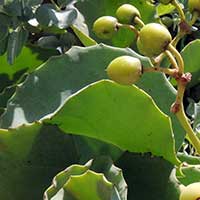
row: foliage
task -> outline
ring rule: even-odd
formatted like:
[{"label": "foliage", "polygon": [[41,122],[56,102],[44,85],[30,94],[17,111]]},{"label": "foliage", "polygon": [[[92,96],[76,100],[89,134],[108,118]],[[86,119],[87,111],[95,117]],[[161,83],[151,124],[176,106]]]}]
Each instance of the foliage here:
[{"label": "foliage", "polygon": [[[199,107],[200,93],[200,69],[198,53],[200,49],[200,16],[198,9],[189,9],[188,1],[182,0],[163,1],[139,0],[104,0],[100,1],[94,0],[0,0],[0,145],[0,199],[12,200],[35,199],[56,200],[64,199],[69,200],[132,200],[136,199],[163,200],[179,200],[182,187],[200,181],[199,156],[200,111]],[[134,78],[135,84],[121,85],[109,79],[106,69],[112,61],[120,56],[131,57],[141,62],[139,77]],[[114,21],[111,25],[112,33],[109,37],[98,38],[99,32],[101,37],[104,30],[111,31],[102,26],[110,23],[103,21],[98,28],[98,32],[96,36],[94,22],[104,16],[112,16]],[[140,34],[141,28],[150,23],[162,25],[158,36],[151,37],[152,31],[147,31],[144,36],[147,46],[142,41]],[[131,24],[123,24],[117,20],[116,13],[117,9],[124,4],[131,4],[129,11],[124,10],[120,14],[120,19],[125,19]],[[170,41],[163,41],[166,32]],[[123,18],[123,13],[129,13],[128,18]],[[155,51],[157,55],[145,53]],[[193,78],[190,82],[190,74],[185,72],[190,72]],[[152,28],[156,33],[157,25]],[[133,9],[134,17],[130,18]],[[162,40],[162,45],[158,42]]]}]

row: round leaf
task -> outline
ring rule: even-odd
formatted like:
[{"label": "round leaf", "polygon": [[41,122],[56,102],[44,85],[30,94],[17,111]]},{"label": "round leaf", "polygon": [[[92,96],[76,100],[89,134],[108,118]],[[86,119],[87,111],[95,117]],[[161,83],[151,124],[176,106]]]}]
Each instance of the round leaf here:
[{"label": "round leaf", "polygon": [[153,101],[151,97],[135,86],[123,86],[110,81],[100,81],[90,85],[68,99],[64,106],[51,118],[51,123],[56,124],[65,132],[83,135],[87,136],[111,143],[119,147],[124,150],[128,150],[132,152],[150,152],[154,155],[158,156],[162,156],[167,160],[175,164],[179,163],[175,155],[174,142],[170,119],[160,111]]}]

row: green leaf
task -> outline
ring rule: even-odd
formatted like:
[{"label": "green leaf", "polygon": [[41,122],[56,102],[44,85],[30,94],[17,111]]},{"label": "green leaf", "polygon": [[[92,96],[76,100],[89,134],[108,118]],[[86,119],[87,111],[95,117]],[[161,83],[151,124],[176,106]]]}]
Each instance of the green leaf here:
[{"label": "green leaf", "polygon": [[[122,86],[109,81],[100,81],[85,88],[69,99],[65,104],[51,119],[51,123],[56,124],[65,132],[69,132],[75,134],[85,135],[94,138],[113,144],[124,150],[128,150],[132,152],[150,152],[154,155],[158,156],[162,156],[167,160],[177,165],[179,163],[175,155],[174,142],[170,119],[160,111],[150,97],[136,86]],[[145,117],[145,124],[144,121],[144,115]]]},{"label": "green leaf", "polygon": [[0,193],[2,199],[11,200],[15,199],[18,200],[27,198],[31,200],[42,199],[44,190],[51,184],[51,181],[55,174],[66,167],[78,161],[78,156],[74,145],[74,141],[71,136],[65,134],[60,131],[56,127],[48,125],[43,126],[39,124],[34,124],[30,126],[23,126],[17,129],[9,130],[0,130]]},{"label": "green leaf", "polygon": [[54,55],[58,55],[58,51],[54,50],[46,50],[33,46],[26,46],[25,48],[24,46],[20,54],[16,59],[13,65],[11,67],[7,62],[7,60],[6,55],[1,56],[0,59],[0,74],[6,74],[8,75],[10,80],[13,80],[16,73],[21,71],[24,70],[30,72],[31,72],[35,69],[50,57]]},{"label": "green leaf", "polygon": [[122,169],[119,168],[115,166],[110,158],[105,156],[100,156],[102,157],[96,157],[93,161],[91,166],[90,169],[98,173],[103,173],[107,180],[114,184],[118,192],[121,199],[122,200],[127,200],[127,197],[128,187],[125,181],[123,174]]},{"label": "green leaf", "polygon": [[151,200],[178,200],[180,192],[179,185],[175,175],[175,171],[174,166],[165,160],[161,158],[153,156],[149,154],[142,154],[124,153],[124,155],[117,161],[116,165],[120,167],[123,171],[124,176],[126,181],[128,185],[128,199],[131,200],[139,200],[137,199],[144,200],[146,199]]},{"label": "green leaf", "polygon": [[31,72],[50,57],[50,56],[58,54],[58,52],[54,50],[44,50],[37,47],[32,46],[28,46],[23,48],[21,53],[17,59],[16,59],[14,64],[11,67],[7,62],[7,60],[6,55],[0,57],[0,66],[1,64],[0,71],[0,106],[1,108],[5,108],[7,106],[7,102],[11,97],[14,93],[17,87],[16,82],[20,83],[25,77],[25,74],[23,77],[23,74],[27,72]]},{"label": "green leaf", "polygon": [[[147,2],[143,0],[114,0],[102,0],[100,4],[98,0],[85,0],[81,1],[77,1],[76,6],[79,10],[84,16],[86,20],[89,30],[91,30],[90,34],[92,38],[99,42],[103,40],[98,39],[92,31],[92,27],[94,22],[97,18],[105,15],[114,16],[116,11],[119,6],[125,3],[128,3],[133,5],[138,8],[141,13],[142,19],[145,23],[149,23],[150,21],[151,23],[154,18],[155,12],[155,7]],[[126,47],[133,43],[134,39],[134,35],[131,31],[122,29],[112,40],[112,43],[116,46],[122,47]],[[108,44],[111,42],[109,41],[102,41]],[[89,10],[90,12],[87,11]]]},{"label": "green leaf", "polygon": [[[87,199],[100,200],[115,200],[112,197],[115,190],[113,186],[113,184],[106,180],[106,178],[101,174],[96,173],[89,170],[88,171],[83,174],[84,175],[76,176],[72,176],[67,182],[64,186],[64,195],[64,199],[77,200]],[[119,196],[118,198],[115,198],[116,200],[120,200]],[[63,198],[58,198],[62,200]]]},{"label": "green leaf", "polygon": [[36,6],[42,3],[43,0],[23,0],[25,5],[30,7],[35,6]]},{"label": "green leaf", "polygon": [[180,162],[186,162],[191,165],[200,165],[200,157],[197,156],[187,155],[183,153],[179,153],[177,154],[178,158],[182,161]]},{"label": "green leaf", "polygon": [[37,47],[29,46],[30,47],[25,47],[23,48],[21,53],[17,59],[16,59],[14,64],[11,67],[7,62],[7,60],[6,55],[0,57],[0,66],[1,64],[0,71],[0,107],[4,109],[7,105],[8,100],[10,99],[15,92],[17,88],[16,82],[17,83],[18,83],[22,82],[25,77],[24,73],[33,71],[35,69],[41,64],[49,58],[50,56],[58,54],[58,52],[54,50],[43,50]]},{"label": "green leaf", "polygon": [[[47,115],[52,113],[60,107],[70,95],[87,85],[93,82],[101,79],[107,77],[105,70],[106,67],[112,59],[122,55],[131,55],[143,59],[143,64],[148,66],[150,62],[129,49],[120,49],[107,46],[101,44],[95,46],[84,48],[78,47],[74,47],[64,55],[52,58],[44,64],[36,71],[30,74],[22,86],[19,86],[17,93],[9,103],[9,107],[2,119],[2,127],[15,127],[25,123],[30,123],[39,120]],[[14,109],[19,109],[23,112],[15,112]],[[16,117],[17,121],[15,121],[14,113],[17,113]],[[37,80],[37,84],[35,84],[35,80]],[[30,90],[30,88],[34,88],[34,90]],[[40,103],[37,103],[39,98]]]},{"label": "green leaf", "polygon": [[143,77],[139,80],[140,81],[136,84],[146,92],[151,95],[151,96],[154,100],[159,108],[166,114],[171,117],[174,132],[175,136],[176,145],[176,149],[177,149],[181,146],[185,136],[185,131],[181,126],[177,120],[176,116],[172,113],[170,112],[170,108],[173,103],[174,103],[176,96],[176,91],[172,85],[169,82],[164,74],[158,73],[145,73],[147,74],[143,74]]},{"label": "green leaf", "polygon": [[198,53],[200,50],[200,40],[194,40],[194,41],[189,43],[182,51],[181,54],[184,60],[185,66],[185,71],[188,72],[192,73],[192,79],[188,86],[189,87],[191,87],[199,83],[200,81],[200,68],[199,64],[200,62],[200,56],[199,58]]},{"label": "green leaf", "polygon": [[5,108],[6,106],[8,101],[14,93],[16,89],[16,86],[9,86],[11,87],[7,87],[2,91],[4,92],[0,93],[0,108]]},{"label": "green leaf", "polygon": [[0,13],[0,24],[6,26],[4,25],[9,26],[11,25],[11,19],[13,19],[9,16],[3,13]]},{"label": "green leaf", "polygon": [[[139,55],[130,49],[115,48],[101,44],[85,48],[79,47],[74,47],[64,55],[57,57],[51,59],[42,65],[38,70],[33,73],[31,73],[24,83],[24,84],[19,87],[16,93],[10,101],[9,101],[7,109],[1,120],[1,126],[5,128],[10,127],[15,127],[25,123],[30,123],[41,119],[53,114],[59,107],[61,107],[68,97],[87,85],[101,79],[107,78],[105,71],[105,69],[112,60],[118,56],[127,55],[139,58],[142,62],[143,66],[147,67],[151,66],[150,61],[146,58]],[[138,84],[144,90],[153,97],[154,100],[161,110],[168,114],[172,119],[174,132],[176,140],[176,148],[178,149],[184,138],[184,132],[176,118],[170,111],[170,105],[174,102],[176,95],[176,91],[170,84],[164,75],[157,73],[148,73],[150,74],[143,75]],[[30,88],[34,88],[34,90],[30,90]],[[39,98],[40,103],[37,102]],[[35,80],[37,80],[37,85],[35,81]]]},{"label": "green leaf", "polygon": [[7,38],[8,32],[8,27],[5,25],[1,25],[0,23],[0,41],[5,40],[6,36]]},{"label": "green leaf", "polygon": [[89,168],[89,166],[87,164],[83,166],[84,165],[79,165],[75,164],[70,166],[63,171],[59,172],[54,178],[52,182],[52,185],[45,191],[44,195],[44,199],[52,199],[59,191],[70,178],[71,176],[80,175],[86,172]]},{"label": "green leaf", "polygon": [[184,167],[183,166],[182,171],[184,175],[185,176],[181,177],[178,178],[180,182],[184,185],[188,185],[195,182],[200,182],[200,165],[198,165],[194,166],[196,165],[192,166]]},{"label": "green leaf", "polygon": [[[85,153],[85,151],[81,151],[76,144],[76,139],[80,136],[73,136],[65,134],[59,130],[57,127],[49,125],[42,125],[37,123],[30,126],[23,126],[17,129],[4,130],[0,129],[0,193],[2,199],[11,200],[26,199],[27,195],[30,200],[42,199],[44,190],[50,185],[53,177],[67,166],[68,166],[79,161],[79,156]],[[103,144],[102,148],[109,148],[109,145]],[[82,145],[86,145],[83,142]],[[89,152],[90,156],[91,152]]]},{"label": "green leaf", "polygon": [[7,35],[7,37],[0,41],[0,56],[4,54],[5,53],[7,49],[8,37]]},{"label": "green leaf", "polygon": [[127,200],[127,197],[128,187],[126,183],[121,169],[115,166],[110,158],[105,156],[100,156],[102,157],[97,157],[94,159],[90,168],[92,170],[99,173],[103,173],[107,180],[114,184],[121,199],[122,200]]},{"label": "green leaf", "polygon": [[8,63],[13,64],[15,59],[20,53],[26,41],[28,36],[28,32],[24,29],[20,27],[16,28],[18,29],[12,31],[9,35],[8,41],[7,52],[7,59]]},{"label": "green leaf", "polygon": [[88,46],[92,46],[97,44],[94,40],[85,34],[75,26],[71,26],[72,29],[76,35],[82,43],[83,45],[87,47]]},{"label": "green leaf", "polygon": [[4,0],[4,4],[3,6],[4,10],[8,15],[15,16],[21,16],[22,14],[22,5],[20,1],[21,0]]},{"label": "green leaf", "polygon": [[[77,17],[73,23],[73,27],[74,26],[77,28],[86,35],[89,36],[89,32],[88,27],[85,22],[85,17],[81,14],[77,8],[75,8],[73,4],[71,4],[70,7],[76,9],[77,12]],[[74,2],[76,2],[75,0]]]},{"label": "green leaf", "polygon": [[182,162],[187,163],[181,168],[184,175],[184,176],[178,177],[178,179],[182,184],[187,185],[188,185],[195,182],[200,182],[200,157],[198,156],[187,155],[183,153],[179,153],[178,156],[178,157]]},{"label": "green leaf", "polygon": [[171,13],[175,8],[172,4],[164,5],[165,4],[160,4],[156,7],[157,15],[160,16],[165,15]]},{"label": "green leaf", "polygon": [[[108,198],[108,200],[114,199],[110,196],[114,195],[111,193],[117,194],[117,199],[123,200],[127,200],[127,186],[125,181],[123,177],[122,170],[113,165],[112,161],[107,157],[97,157],[93,160],[88,161],[85,165],[72,165],[67,168],[63,171],[56,175],[53,180],[52,185],[45,191],[44,196],[44,200],[53,199],[57,199],[59,200],[64,198],[67,199],[96,199],[103,199]],[[106,192],[103,187],[107,187],[109,182],[111,189],[110,194],[107,194],[107,198],[105,195],[102,195],[102,191]],[[93,190],[90,188],[95,188],[97,184],[99,187]],[[84,184],[79,185],[83,180]],[[94,197],[90,197],[91,194]],[[102,177],[104,181],[102,182]],[[94,180],[91,182],[92,178]]]},{"label": "green leaf", "polygon": [[37,42],[37,45],[42,48],[49,49],[55,49],[59,47],[61,45],[59,40],[55,35],[51,35],[49,36],[45,36],[41,37]]},{"label": "green leaf", "polygon": [[57,11],[53,8],[51,4],[44,4],[38,8],[36,12],[36,18],[40,25],[50,27],[55,26],[61,29],[64,29],[71,25],[76,18],[77,17],[77,13],[76,9],[71,8],[61,11]]},{"label": "green leaf", "polygon": [[90,137],[76,136],[74,134],[74,139],[77,149],[77,151],[80,156],[80,163],[84,163],[88,161],[89,159],[97,157],[101,155],[111,156],[109,157],[111,157],[113,161],[115,161],[120,157],[123,152],[122,150],[115,146],[107,143],[105,143],[96,139],[88,138]]}]

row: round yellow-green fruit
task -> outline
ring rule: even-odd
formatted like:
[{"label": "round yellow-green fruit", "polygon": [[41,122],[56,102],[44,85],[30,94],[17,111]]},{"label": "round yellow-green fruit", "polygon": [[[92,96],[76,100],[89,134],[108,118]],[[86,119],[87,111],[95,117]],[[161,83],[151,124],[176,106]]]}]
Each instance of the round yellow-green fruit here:
[{"label": "round yellow-green fruit", "polygon": [[200,182],[195,182],[197,183],[193,183],[181,189],[181,192],[179,200],[200,200]]},{"label": "round yellow-green fruit", "polygon": [[103,16],[99,18],[94,22],[93,26],[93,30],[97,36],[98,37],[102,39],[111,39],[113,36],[117,31],[117,24],[118,22],[116,18],[111,16]]},{"label": "round yellow-green fruit", "polygon": [[169,43],[171,42],[172,38],[170,33],[166,27],[160,24],[156,23],[151,23],[146,25],[140,30],[140,34],[137,41],[137,46],[140,53],[146,56],[151,57],[158,56],[158,55],[166,50]]},{"label": "round yellow-green fruit", "polygon": [[144,55],[148,55],[148,52],[145,52],[145,50],[140,40],[140,38],[138,38],[137,41],[137,47],[140,53]]},{"label": "round yellow-green fruit", "polygon": [[116,12],[116,16],[120,23],[127,24],[132,24],[134,21],[134,19],[136,16],[140,18],[141,16],[139,10],[134,6],[130,4],[124,4],[122,5],[118,8]]},{"label": "round yellow-green fruit", "polygon": [[195,11],[200,12],[200,0],[188,0],[188,5],[190,12],[191,12]]},{"label": "round yellow-green fruit", "polygon": [[137,81],[140,77],[142,73],[142,65],[139,59],[134,57],[128,56],[122,56],[118,57],[112,61],[111,62],[108,66],[106,70],[108,75],[110,79],[120,84],[125,85],[131,85]]}]

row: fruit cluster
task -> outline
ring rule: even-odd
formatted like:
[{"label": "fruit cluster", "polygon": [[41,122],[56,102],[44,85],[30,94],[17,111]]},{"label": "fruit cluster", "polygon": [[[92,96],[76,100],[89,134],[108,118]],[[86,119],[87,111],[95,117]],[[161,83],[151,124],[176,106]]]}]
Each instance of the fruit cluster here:
[{"label": "fruit cluster", "polygon": [[[187,21],[184,13],[178,0],[159,0],[159,2],[165,5],[172,4],[176,7],[180,17],[180,22],[179,31],[173,39],[170,33],[166,27],[158,23],[154,23],[144,24],[141,18],[141,15],[138,9],[132,5],[128,4],[121,5],[116,11],[116,17],[106,16],[98,18],[94,23],[93,30],[100,39],[111,39],[121,27],[128,28],[136,34],[136,43],[139,53],[150,58],[154,67],[143,68],[141,61],[137,58],[129,56],[121,56],[111,61],[106,70],[110,79],[120,84],[127,85],[131,85],[138,81],[144,72],[162,72],[176,79],[177,83],[177,96],[175,102],[172,104],[171,111],[175,114],[186,131],[194,146],[198,154],[200,154],[200,141],[195,135],[184,113],[184,109],[182,101],[186,85],[191,79],[191,73],[184,73],[184,64],[183,59],[177,50],[176,45],[182,36],[189,33],[188,29],[184,31],[183,27],[190,28],[200,16],[200,0],[187,0],[189,10],[191,13],[192,17],[191,21]],[[182,188],[179,200],[200,200],[200,183],[193,183],[185,187],[184,185]],[[159,66],[164,56],[167,56],[171,64],[171,68],[164,68]],[[163,18],[163,20],[169,21],[169,18]]]},{"label": "fruit cluster", "polygon": [[[116,34],[118,30],[122,27],[128,28],[136,33],[137,42],[136,43],[139,53],[143,55],[151,58],[151,60],[157,57],[164,52],[168,56],[170,61],[174,67],[179,71],[179,75],[183,73],[183,68],[179,54],[173,46],[177,43],[178,40],[175,37],[173,42],[172,37],[166,26],[162,25],[158,23],[152,23],[146,24],[142,21],[140,12],[136,7],[130,4],[122,4],[116,11],[116,17],[110,16],[103,16],[99,18],[94,22],[93,26],[93,30],[98,37],[102,39],[110,39]],[[113,80],[121,84],[129,85],[135,83],[140,77],[143,71],[142,66],[139,59],[135,58],[130,60],[130,57],[125,56],[118,58],[109,64],[107,71],[108,76]],[[199,16],[200,12],[200,0],[188,0],[188,7],[192,14],[196,12],[196,16]],[[185,18],[183,13],[177,0],[159,0],[159,2],[165,5],[172,3],[180,13],[180,17],[183,23],[185,23]],[[168,71],[165,71],[167,75],[171,75],[177,79],[176,72],[173,74]],[[161,20],[163,21],[170,20],[166,17]],[[174,56],[175,56],[179,66],[177,66]],[[175,43],[172,46],[171,43]],[[161,68],[162,73],[164,71]],[[158,69],[153,71],[159,71]]]},{"label": "fruit cluster", "polygon": [[[120,27],[127,26],[132,27],[132,25],[139,25],[138,35],[137,40],[137,47],[140,53],[144,55],[149,57],[153,57],[157,56],[166,50],[168,46],[172,39],[171,35],[167,28],[160,24],[156,23],[151,23],[146,25],[142,22],[140,13],[138,9],[132,5],[128,4],[124,4],[117,9],[116,14],[116,18],[111,16],[104,16],[99,18],[94,22],[93,29],[97,36],[102,39],[111,39]],[[122,84],[129,85],[135,83],[140,77],[142,73],[142,66],[140,60],[136,58],[131,58],[127,56],[123,56],[112,61],[107,69],[108,76],[113,80],[117,82]]]}]

